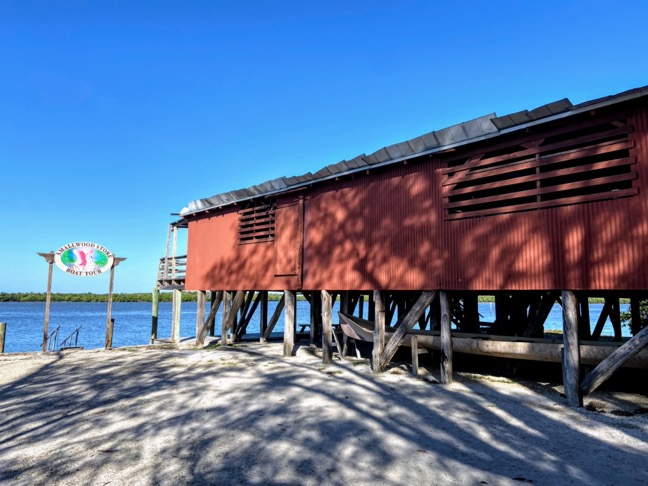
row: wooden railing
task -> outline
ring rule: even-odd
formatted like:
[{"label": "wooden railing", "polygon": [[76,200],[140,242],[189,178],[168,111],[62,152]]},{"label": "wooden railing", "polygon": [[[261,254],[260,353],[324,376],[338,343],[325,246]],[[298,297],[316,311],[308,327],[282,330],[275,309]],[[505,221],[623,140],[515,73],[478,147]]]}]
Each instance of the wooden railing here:
[{"label": "wooden railing", "polygon": [[157,286],[160,288],[183,288],[186,274],[186,266],[187,258],[185,254],[180,256],[170,257],[164,257],[160,259],[158,269]]}]

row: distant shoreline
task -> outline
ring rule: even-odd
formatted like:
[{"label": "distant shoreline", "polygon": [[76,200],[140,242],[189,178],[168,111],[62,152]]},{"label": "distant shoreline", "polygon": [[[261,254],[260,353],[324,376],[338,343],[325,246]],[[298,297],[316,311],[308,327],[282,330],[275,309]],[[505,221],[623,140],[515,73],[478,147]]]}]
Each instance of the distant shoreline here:
[{"label": "distant shoreline", "polygon": [[[51,298],[52,302],[108,302],[108,294],[83,293],[52,293]],[[10,293],[0,292],[0,302],[46,302],[46,292],[35,293],[33,292],[19,293]],[[113,294],[113,302],[152,302],[152,293],[117,293]],[[187,302],[195,302],[197,299],[197,292],[185,291],[182,294],[182,301]],[[162,291],[160,294],[160,302],[171,302],[172,298],[172,293]],[[495,302],[494,297],[490,295],[480,295],[478,301],[484,303]],[[268,298],[272,301],[278,301],[281,297],[280,293],[270,292]],[[604,299],[600,298],[589,298],[589,303],[604,303]],[[629,303],[629,299],[620,299],[621,303],[625,304]],[[302,296],[298,294],[298,300],[303,300]]]}]

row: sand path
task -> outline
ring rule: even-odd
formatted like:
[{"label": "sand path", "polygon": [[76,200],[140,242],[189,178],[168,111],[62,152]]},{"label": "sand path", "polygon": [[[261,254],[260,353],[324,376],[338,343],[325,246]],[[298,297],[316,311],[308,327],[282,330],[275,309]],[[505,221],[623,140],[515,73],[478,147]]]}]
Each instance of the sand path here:
[{"label": "sand path", "polygon": [[[453,385],[443,386],[415,378],[398,369],[373,377],[365,361],[348,361],[323,367],[319,358],[303,347],[295,358],[281,359],[281,344],[247,344],[234,348],[210,350],[156,350],[145,349],[0,356],[0,484],[143,484],[375,485],[472,484],[648,484],[648,414],[622,416],[568,407],[554,388],[497,380],[476,380],[461,375]],[[614,400],[625,402],[620,394]]]}]

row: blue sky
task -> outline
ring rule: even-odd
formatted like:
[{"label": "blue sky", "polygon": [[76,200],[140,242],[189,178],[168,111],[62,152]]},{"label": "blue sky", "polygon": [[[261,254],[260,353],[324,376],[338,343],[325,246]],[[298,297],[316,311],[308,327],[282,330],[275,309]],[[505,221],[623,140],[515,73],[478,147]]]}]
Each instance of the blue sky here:
[{"label": "blue sky", "polygon": [[[0,292],[45,291],[48,266],[35,253],[54,250],[72,241],[94,241],[129,259],[116,270],[115,292],[149,292],[154,285],[158,259],[164,255],[167,223],[191,200],[263,182],[276,177],[302,173],[491,112],[504,114],[568,97],[576,103],[648,84],[648,3],[640,1],[539,2],[327,1],[60,1],[0,0],[0,162],[2,169],[0,255]],[[107,275],[88,278],[68,276],[56,269],[52,286],[55,292],[107,292]]]}]

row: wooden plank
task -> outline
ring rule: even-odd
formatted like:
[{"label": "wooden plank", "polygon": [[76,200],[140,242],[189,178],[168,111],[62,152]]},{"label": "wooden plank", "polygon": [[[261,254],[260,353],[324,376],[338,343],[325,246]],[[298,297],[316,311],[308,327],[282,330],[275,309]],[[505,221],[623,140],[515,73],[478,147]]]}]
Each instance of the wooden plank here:
[{"label": "wooden plank", "polygon": [[648,345],[648,326],[617,349],[590,372],[581,385],[581,392],[586,395],[592,392],[606,380],[620,367],[628,360],[638,353]]},{"label": "wooden plank", "polygon": [[389,363],[407,335],[411,330],[425,310],[430,305],[436,294],[436,291],[424,291],[413,306],[399,324],[396,331],[387,344],[380,358],[379,367],[380,371],[384,370]]},{"label": "wooden plank", "polygon": [[279,301],[271,318],[266,330],[261,339],[261,342],[267,342],[274,329],[285,306],[285,293]]},{"label": "wooden plank", "polygon": [[580,385],[580,345],[578,331],[578,302],[574,293],[570,291],[562,290],[563,310],[563,364],[562,362],[564,393],[570,406],[581,407],[583,404],[582,395]]},{"label": "wooden plank", "polygon": [[618,199],[618,198],[631,196],[638,194],[638,189],[635,187],[628,189],[581,196],[576,196],[547,201],[506,206],[484,210],[447,214],[445,220],[451,220],[471,218],[482,216],[500,214],[537,209],[562,206],[602,200]]},{"label": "wooden plank", "polygon": [[[375,324],[373,332],[372,372],[379,373],[381,370],[380,365],[380,361],[383,351],[385,343],[385,317],[386,305],[384,292],[378,290],[374,290],[373,299],[369,301],[374,303],[373,307],[375,316]],[[371,313],[371,305],[370,307],[370,315]]]},{"label": "wooden plank", "polygon": [[[212,330],[215,320],[216,314],[221,304],[223,298],[223,294],[222,290],[217,292],[212,292],[211,304],[210,311],[206,319],[201,320],[203,325],[199,326],[200,322],[197,315],[197,323],[196,340],[196,347],[203,347],[208,330]],[[204,307],[202,312],[204,317]],[[213,331],[211,335],[213,336]]]},{"label": "wooden plank", "polygon": [[283,352],[283,357],[288,357],[293,356],[293,350],[295,342],[296,310],[296,292],[291,290],[286,290],[284,293],[286,307],[284,329]]},{"label": "wooden plank", "polygon": [[451,317],[449,300],[445,291],[439,291],[440,311],[440,345],[441,349],[440,356],[440,381],[443,385],[452,383],[453,359],[453,347],[451,331]]},{"label": "wooden plank", "polygon": [[332,361],[332,304],[332,294],[325,290],[321,290],[321,297],[322,319],[322,360],[323,364],[330,364]]}]

